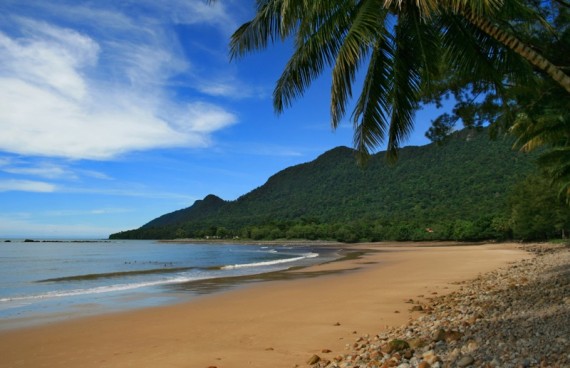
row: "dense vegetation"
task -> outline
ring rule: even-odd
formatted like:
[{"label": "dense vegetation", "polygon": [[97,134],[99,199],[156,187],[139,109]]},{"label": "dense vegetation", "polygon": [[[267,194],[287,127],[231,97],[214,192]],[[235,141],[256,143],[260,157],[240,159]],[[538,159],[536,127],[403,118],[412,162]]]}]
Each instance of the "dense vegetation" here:
[{"label": "dense vegetation", "polygon": [[[396,165],[386,163],[383,152],[375,155],[364,168],[355,165],[354,150],[346,147],[339,147],[325,153],[311,162],[288,168],[274,175],[262,186],[233,201],[225,201],[211,194],[191,207],[161,216],[138,229],[114,234],[110,238],[137,239],[195,238],[205,237],[267,239],[331,239],[349,242],[367,240],[466,240],[520,238],[526,239],[556,236],[567,225],[563,220],[558,221],[556,227],[526,231],[522,221],[528,221],[520,208],[515,212],[523,217],[514,220],[512,207],[526,201],[525,194],[514,195],[518,183],[534,170],[534,156],[513,151],[511,139],[490,140],[487,131],[466,130],[457,133],[442,147],[435,144],[419,147],[409,147],[402,149]],[[550,216],[547,211],[534,213],[532,209],[527,216]],[[569,218],[564,206],[559,216]],[[552,194],[550,199],[556,201],[556,196]],[[517,191],[524,194],[524,188]]]},{"label": "dense vegetation", "polygon": [[[233,59],[265,48],[278,40],[293,39],[294,51],[275,87],[273,105],[279,114],[301,96],[315,78],[331,67],[331,124],[336,127],[354,101],[353,113],[355,150],[341,147],[326,153],[312,162],[287,169],[270,178],[266,184],[230,203],[212,195],[188,208],[157,218],[139,229],[112,235],[117,238],[221,237],[335,239],[344,241],[453,239],[464,240],[516,238],[526,240],[564,236],[570,225],[570,191],[570,80],[568,58],[570,47],[570,5],[560,0],[475,1],[318,1],[259,0],[255,17],[235,31],[229,47]],[[397,151],[414,126],[414,114],[424,102],[440,103],[442,99],[453,94],[456,104],[452,112],[435,119],[427,137],[446,146],[410,147]],[[512,138],[489,141],[487,135],[465,131],[449,136],[459,121],[466,127],[491,126],[493,135],[506,133]],[[385,163],[385,152],[372,156],[365,170],[355,166],[355,154],[363,161],[382,143],[387,143],[389,159],[399,158],[396,166]],[[352,95],[358,69],[366,68],[359,96]],[[536,154],[530,156],[512,151],[514,139],[516,148]],[[533,170],[532,157],[539,156],[540,170]]]}]

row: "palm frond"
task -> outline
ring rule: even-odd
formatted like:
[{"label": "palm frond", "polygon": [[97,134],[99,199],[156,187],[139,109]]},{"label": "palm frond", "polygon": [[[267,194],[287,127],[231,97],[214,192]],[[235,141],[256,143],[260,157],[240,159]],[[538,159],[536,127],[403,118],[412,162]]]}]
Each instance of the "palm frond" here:
[{"label": "palm frond", "polygon": [[[303,32],[299,31],[297,36],[294,53],[287,63],[283,72],[277,82],[273,95],[273,102],[275,110],[279,113],[292,104],[293,100],[302,95],[305,90],[316,77],[320,75],[326,66],[332,66],[343,41],[344,30],[349,24],[350,20],[346,14],[347,8],[339,6],[334,12],[327,13],[325,17],[318,13],[319,9],[312,7],[310,15],[306,17],[301,26]],[[313,32],[309,35],[303,34],[305,32]],[[306,23],[313,22],[311,26]]]},{"label": "palm frond", "polygon": [[392,111],[388,101],[389,92],[392,88],[391,71],[394,51],[392,46],[393,42],[389,33],[384,33],[377,41],[372,52],[367,72],[363,84],[363,88],[355,107],[352,116],[354,127],[354,145],[358,154],[358,158],[361,163],[365,162],[369,156],[370,150],[378,146],[385,138],[388,127],[388,117]]},{"label": "palm frond", "polygon": [[230,44],[230,58],[233,59],[244,55],[253,51],[266,48],[269,43],[279,39],[283,40],[293,33],[297,28],[299,19],[306,13],[307,5],[307,0],[258,0],[258,9],[255,17],[238,28],[231,37]]},{"label": "palm frond", "polygon": [[570,146],[570,127],[567,125],[570,118],[568,111],[565,116],[558,111],[543,111],[535,121],[528,113],[520,113],[510,130],[517,138],[514,144],[514,148],[519,148],[521,151],[528,152],[547,145],[551,147],[566,147]]},{"label": "palm frond", "polygon": [[395,161],[398,155],[398,150],[404,140],[410,135],[413,130],[413,122],[414,114],[418,107],[420,98],[420,93],[422,82],[422,58],[418,57],[419,41],[418,35],[415,32],[415,25],[411,17],[399,17],[394,32],[394,50],[392,72],[393,82],[388,101],[391,106],[392,112],[388,133],[387,152],[388,160]]},{"label": "palm frond", "polygon": [[337,55],[332,73],[331,98],[331,124],[335,129],[346,112],[346,106],[349,100],[352,96],[352,88],[359,65],[364,61],[383,27],[378,26],[383,24],[388,12],[382,8],[378,7],[378,0],[364,0],[358,5],[350,15],[350,27],[344,38]]}]

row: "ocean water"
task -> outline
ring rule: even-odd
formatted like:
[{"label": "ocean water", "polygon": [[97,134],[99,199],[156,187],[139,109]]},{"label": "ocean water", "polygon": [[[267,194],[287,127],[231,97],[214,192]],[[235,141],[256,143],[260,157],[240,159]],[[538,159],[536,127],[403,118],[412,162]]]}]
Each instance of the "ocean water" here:
[{"label": "ocean water", "polygon": [[188,244],[162,243],[151,241],[109,241],[91,242],[69,241],[31,242],[16,240],[9,242],[0,239],[0,328],[10,328],[93,314],[172,303],[190,299],[204,293],[218,291],[221,285],[240,285],[241,276],[255,275],[318,263],[333,259],[337,256],[335,250],[297,246],[268,246],[220,244]]}]

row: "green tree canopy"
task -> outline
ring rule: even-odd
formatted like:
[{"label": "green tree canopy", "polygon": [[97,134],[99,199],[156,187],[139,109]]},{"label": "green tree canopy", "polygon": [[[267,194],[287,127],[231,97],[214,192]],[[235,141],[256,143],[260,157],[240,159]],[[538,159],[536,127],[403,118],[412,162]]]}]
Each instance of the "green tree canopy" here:
[{"label": "green tree canopy", "polygon": [[294,51],[275,87],[274,94],[274,108],[280,113],[302,94],[315,78],[328,68],[332,68],[331,105],[331,124],[336,128],[345,115],[349,104],[353,97],[353,86],[359,69],[366,66],[364,81],[351,115],[354,126],[354,145],[363,158],[371,151],[387,140],[388,156],[395,159],[398,149],[413,129],[414,113],[420,105],[422,97],[434,95],[439,83],[452,77],[485,88],[491,86],[500,97],[505,93],[504,82],[522,85],[532,78],[534,69],[547,76],[563,90],[570,94],[570,76],[524,39],[516,36],[517,25],[528,23],[550,30],[548,23],[537,10],[541,5],[532,1],[470,0],[419,0],[323,0],[319,1],[299,0],[257,0],[257,12],[254,18],[240,27],[231,38],[231,57],[239,57],[255,50],[266,48],[270,43],[292,37],[294,41]]}]

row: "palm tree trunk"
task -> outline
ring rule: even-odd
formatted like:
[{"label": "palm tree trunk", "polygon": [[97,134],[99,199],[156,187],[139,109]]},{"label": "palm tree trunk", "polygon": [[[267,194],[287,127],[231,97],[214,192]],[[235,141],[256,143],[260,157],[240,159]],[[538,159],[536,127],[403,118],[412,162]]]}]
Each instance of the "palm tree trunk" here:
[{"label": "palm tree trunk", "polygon": [[504,31],[486,19],[473,15],[470,11],[465,11],[461,13],[469,22],[488,35],[492,37],[527,60],[533,65],[546,73],[570,94],[570,76],[566,75],[562,70],[514,36]]}]

